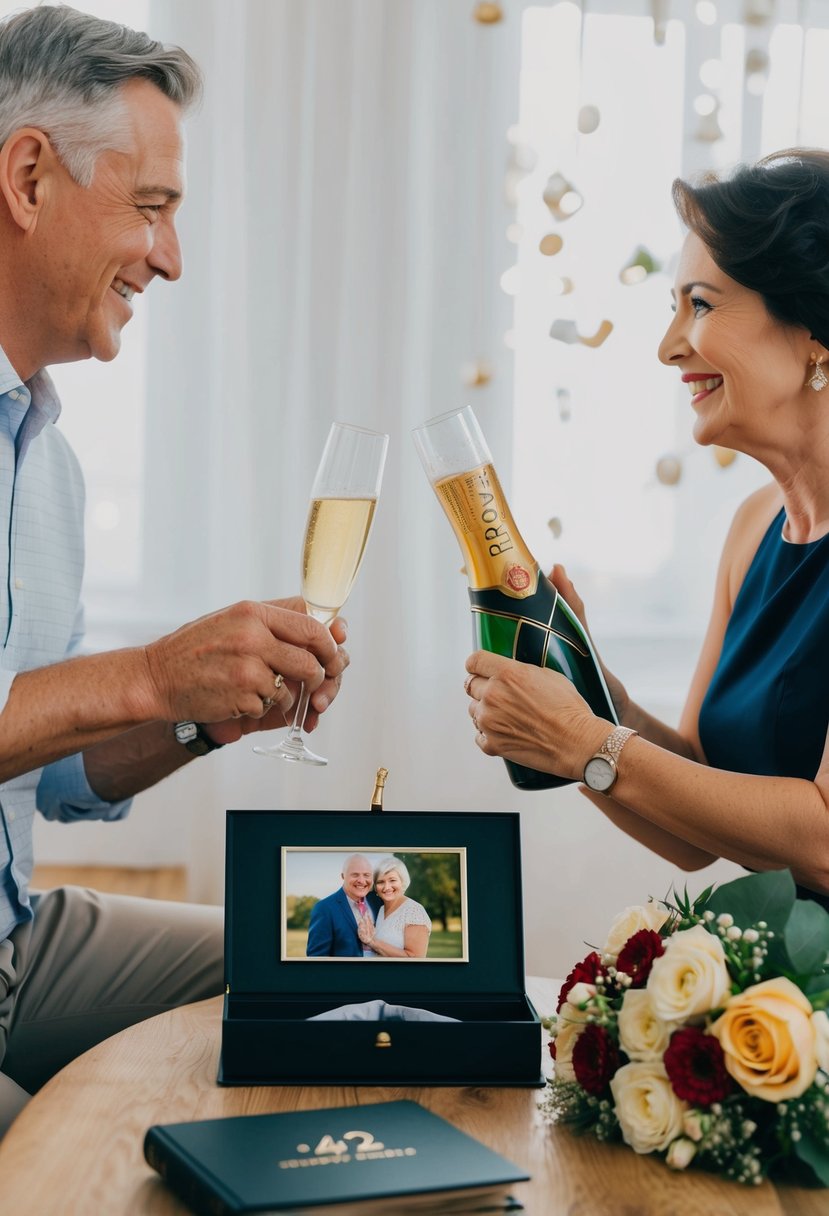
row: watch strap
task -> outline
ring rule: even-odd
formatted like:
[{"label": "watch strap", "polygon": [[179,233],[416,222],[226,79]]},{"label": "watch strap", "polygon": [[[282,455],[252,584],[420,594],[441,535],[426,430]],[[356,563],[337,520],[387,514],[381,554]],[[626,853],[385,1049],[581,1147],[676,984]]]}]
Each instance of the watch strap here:
[{"label": "watch strap", "polygon": [[203,728],[201,724],[193,721],[185,721],[174,724],[174,731],[177,741],[193,754],[199,756],[205,755],[224,746],[224,744],[215,742]]},{"label": "watch strap", "polygon": [[623,726],[617,726],[605,740],[597,754],[606,756],[612,760],[615,765],[622,750],[630,737],[639,734],[635,729]]}]

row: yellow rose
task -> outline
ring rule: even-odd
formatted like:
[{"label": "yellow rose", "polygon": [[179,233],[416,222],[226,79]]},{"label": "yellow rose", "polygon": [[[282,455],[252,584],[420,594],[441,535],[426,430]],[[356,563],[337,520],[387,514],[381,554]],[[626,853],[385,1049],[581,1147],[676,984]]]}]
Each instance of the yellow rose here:
[{"label": "yellow rose", "polygon": [[556,1050],[555,1063],[555,1076],[557,1080],[574,1082],[576,1078],[572,1063],[572,1053],[576,1040],[587,1024],[587,1012],[565,1001],[557,1016],[555,1043]]},{"label": "yellow rose", "polygon": [[621,1066],[609,1084],[624,1141],[638,1153],[648,1153],[666,1149],[682,1132],[684,1115],[689,1106],[677,1097],[672,1088],[663,1064],[655,1062],[636,1062]]},{"label": "yellow rose", "polygon": [[689,929],[677,932],[665,939],[665,953],[654,960],[646,987],[655,1015],[665,1022],[685,1022],[698,1018],[711,1010],[723,1005],[730,992],[730,982],[721,941],[702,926],[697,925]]},{"label": "yellow rose", "polygon": [[825,1072],[829,1074],[829,1017],[825,1011],[817,1011],[812,1014],[811,1019],[816,1035],[816,1051],[818,1066]]},{"label": "yellow rose", "polygon": [[742,1089],[752,1096],[771,1102],[785,1101],[800,1096],[814,1081],[818,1063],[816,1035],[811,1006],[805,995],[786,977],[777,977],[752,986],[729,999],[722,1014],[709,1029],[717,1037],[724,1051],[726,1068]]},{"label": "yellow rose", "polygon": [[660,1060],[669,1043],[671,1034],[676,1027],[657,1018],[652,1007],[649,993],[644,989],[627,989],[618,1018],[620,1045],[628,1057],[635,1061]]},{"label": "yellow rose", "polygon": [[653,901],[645,905],[627,907],[616,917],[611,926],[603,952],[616,957],[629,938],[635,933],[643,929],[659,930],[668,918],[669,912]]}]

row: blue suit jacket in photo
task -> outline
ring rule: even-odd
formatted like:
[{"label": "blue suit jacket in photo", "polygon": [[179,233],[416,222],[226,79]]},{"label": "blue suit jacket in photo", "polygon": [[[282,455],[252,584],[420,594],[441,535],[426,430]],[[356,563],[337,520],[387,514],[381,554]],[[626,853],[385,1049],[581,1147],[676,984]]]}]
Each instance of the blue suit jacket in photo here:
[{"label": "blue suit jacket in photo", "polygon": [[[363,945],[359,938],[354,913],[345,891],[341,888],[334,893],[318,901],[311,913],[306,956],[329,957],[363,957]],[[368,892],[367,902],[375,917],[382,903],[373,892]]]}]

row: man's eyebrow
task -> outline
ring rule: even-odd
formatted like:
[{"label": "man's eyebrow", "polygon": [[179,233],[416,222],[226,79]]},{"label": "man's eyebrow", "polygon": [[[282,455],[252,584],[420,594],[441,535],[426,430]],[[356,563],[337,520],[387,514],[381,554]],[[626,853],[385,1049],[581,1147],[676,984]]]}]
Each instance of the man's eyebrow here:
[{"label": "man's eyebrow", "polygon": [[166,186],[159,185],[139,187],[135,192],[137,197],[162,195],[171,201],[179,201],[182,197],[182,191]]}]

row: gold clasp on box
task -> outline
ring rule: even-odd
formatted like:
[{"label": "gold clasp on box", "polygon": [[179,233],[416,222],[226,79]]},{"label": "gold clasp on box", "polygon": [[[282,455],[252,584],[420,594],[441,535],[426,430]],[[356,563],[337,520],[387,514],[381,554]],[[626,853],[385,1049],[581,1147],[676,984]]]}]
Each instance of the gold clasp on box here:
[{"label": "gold clasp on box", "polygon": [[382,1031],[377,1033],[375,1041],[375,1048],[389,1048],[392,1046],[391,1035],[387,1032]]}]

